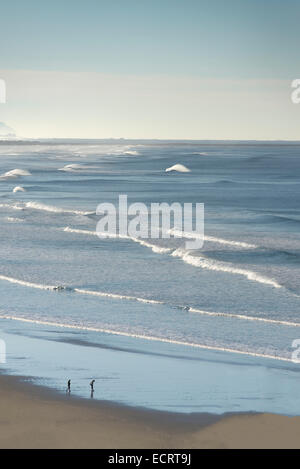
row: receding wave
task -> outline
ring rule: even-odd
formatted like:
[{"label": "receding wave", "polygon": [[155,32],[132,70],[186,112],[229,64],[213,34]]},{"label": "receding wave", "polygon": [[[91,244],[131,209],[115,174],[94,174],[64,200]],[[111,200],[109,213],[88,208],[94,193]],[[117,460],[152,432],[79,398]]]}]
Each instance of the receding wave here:
[{"label": "receding wave", "polygon": [[10,320],[18,321],[27,323],[71,329],[96,332],[128,337],[171,344],[192,347],[207,350],[231,353],[262,358],[290,362],[295,362],[289,358],[271,355],[267,353],[263,353],[245,350],[202,344],[191,342],[154,336],[126,332],[117,330],[101,328],[89,326],[78,325],[34,319],[30,319],[18,316],[2,314],[0,318]]}]

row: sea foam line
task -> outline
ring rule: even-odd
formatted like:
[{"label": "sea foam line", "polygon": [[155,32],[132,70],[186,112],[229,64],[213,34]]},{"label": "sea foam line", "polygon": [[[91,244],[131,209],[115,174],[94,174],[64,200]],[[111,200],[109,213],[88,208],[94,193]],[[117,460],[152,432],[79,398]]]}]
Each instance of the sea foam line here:
[{"label": "sea foam line", "polygon": [[173,250],[170,248],[161,247],[157,245],[152,244],[142,239],[138,238],[131,237],[127,235],[123,235],[105,232],[99,232],[87,230],[79,229],[75,229],[68,227],[63,228],[64,233],[65,232],[81,234],[93,236],[97,236],[100,238],[104,238],[123,239],[135,242],[145,247],[151,248],[153,252],[158,253],[167,253]]},{"label": "sea foam line", "polygon": [[17,284],[27,287],[45,290],[58,291],[64,291],[68,292],[101,297],[105,297],[120,300],[135,301],[148,304],[160,304],[179,309],[191,313],[195,313],[208,316],[217,317],[221,317],[241,320],[254,321],[286,326],[293,327],[300,327],[300,323],[271,319],[261,318],[257,317],[231,313],[206,311],[191,307],[178,305],[173,305],[163,301],[138,297],[130,295],[125,295],[114,293],[89,290],[78,288],[65,287],[61,285],[46,285],[25,281],[2,275],[0,275],[0,280],[6,281],[10,283]]},{"label": "sea foam line", "polygon": [[9,315],[0,315],[1,319],[13,320],[27,323],[43,325],[64,328],[88,331],[122,336],[151,341],[158,341],[164,343],[197,348],[207,350],[232,353],[249,356],[282,361],[295,363],[292,359],[271,355],[236,349],[208,345],[182,341],[147,335],[130,333],[126,332],[88,326],[82,326],[39,320],[30,319]]},{"label": "sea foam line", "polygon": [[[123,239],[130,240],[146,247],[151,248],[153,252],[163,254],[168,253],[173,257],[180,257],[184,262],[193,266],[214,271],[240,275],[244,276],[249,280],[268,285],[278,289],[283,287],[279,283],[272,279],[270,279],[254,272],[235,267],[227,264],[211,260],[203,256],[192,256],[189,251],[179,248],[178,249],[161,247],[147,242],[145,240],[124,235],[120,235],[112,233],[100,233],[93,231],[78,229],[74,229],[66,226],[62,231],[74,233],[97,236],[105,238]],[[238,244],[248,248],[251,246],[253,248],[257,246],[242,243]],[[218,242],[226,242],[228,241],[218,239]],[[231,244],[238,242],[231,241],[227,242]],[[209,237],[215,240],[216,238]]]},{"label": "sea foam line", "polygon": [[201,315],[204,315],[216,317],[221,317],[238,319],[250,321],[255,321],[273,324],[294,327],[300,327],[300,323],[296,323],[287,321],[271,319],[256,317],[258,316],[251,316],[231,313],[215,312],[206,311],[191,307],[187,310],[192,313],[197,313]]},{"label": "sea foam line", "polygon": [[[220,244],[239,247],[247,249],[254,249],[258,248],[258,246],[244,242],[238,241],[229,240],[221,238],[211,236],[207,235],[204,235],[204,241],[212,242]],[[203,235],[195,232],[194,233],[182,231],[173,228],[173,229],[168,230],[170,231],[168,232],[176,237],[181,238],[194,239],[203,238]]]},{"label": "sea foam line", "polygon": [[114,298],[115,299],[136,301],[144,303],[155,304],[164,304],[162,301],[144,298],[126,295],[117,294],[106,292],[87,290],[79,288],[75,288],[67,287],[60,285],[45,285],[26,281],[2,275],[0,275],[0,280],[6,281],[10,283],[16,284],[27,287],[32,288],[45,290],[60,291],[74,292],[80,294],[90,295],[94,296]]},{"label": "sea foam line", "polygon": [[0,280],[6,281],[10,283],[17,284],[28,287],[33,288],[47,290],[54,290],[59,288],[55,286],[54,286],[39,284],[17,279],[10,277],[2,275],[0,275]]},{"label": "sea foam line", "polygon": [[76,210],[66,209],[49,205],[44,204],[38,202],[31,201],[24,203],[27,208],[44,211],[56,213],[70,213],[78,215],[94,215],[95,213],[96,212],[91,212]]},{"label": "sea foam line", "polygon": [[268,278],[254,272],[234,267],[221,262],[213,261],[205,257],[201,256],[194,256],[190,254],[191,253],[180,248],[172,252],[171,256],[180,258],[186,263],[194,266],[213,271],[241,275],[245,277],[249,280],[268,285],[278,289],[283,287],[274,280]]},{"label": "sea foam line", "polygon": [[164,304],[164,302],[157,300],[148,299],[134,296],[117,294],[104,292],[89,290],[82,289],[78,288],[74,288],[73,290],[76,294],[77,293],[88,295],[103,297],[107,297],[117,299],[122,299],[140,302],[144,303],[155,304]]}]

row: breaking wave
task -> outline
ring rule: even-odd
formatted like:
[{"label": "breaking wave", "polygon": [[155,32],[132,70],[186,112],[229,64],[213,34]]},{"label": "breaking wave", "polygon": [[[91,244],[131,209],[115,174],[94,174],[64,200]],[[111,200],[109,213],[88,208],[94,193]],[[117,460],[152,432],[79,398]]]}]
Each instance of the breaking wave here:
[{"label": "breaking wave", "polygon": [[170,167],[165,169],[165,172],[170,172],[172,171],[185,173],[190,172],[190,169],[189,169],[185,166],[181,164],[176,164]]},{"label": "breaking wave", "polygon": [[[134,238],[129,236],[107,233],[99,233],[95,231],[91,231],[79,229],[73,229],[69,227],[62,228],[66,232],[97,236],[105,238],[124,239],[135,242],[145,247],[151,248],[153,252],[163,254],[168,253],[173,257],[179,257],[186,263],[192,265],[192,266],[214,271],[240,275],[245,277],[249,280],[271,286],[275,288],[282,288],[282,286],[274,280],[263,276],[255,272],[235,267],[233,265],[221,262],[211,260],[203,256],[197,256],[191,255],[190,251],[180,248],[175,249],[163,247],[149,243],[149,242],[139,238]],[[256,246],[244,243],[232,242],[228,241],[228,243],[238,243],[238,245],[243,244],[243,247],[249,246],[256,247]],[[226,240],[221,240],[217,238],[213,238],[214,242],[219,242],[226,243]]]},{"label": "breaking wave", "polygon": [[26,191],[23,187],[19,186],[16,186],[15,188],[14,186],[13,193],[20,192],[24,192]]},{"label": "breaking wave", "polygon": [[67,209],[49,205],[43,204],[44,203],[29,201],[31,202],[26,202],[25,205],[27,208],[44,211],[48,212],[59,213],[69,213],[79,215],[85,215],[83,216],[90,215],[94,215],[95,213],[96,212],[91,212],[76,210]]},{"label": "breaking wave", "polygon": [[63,231],[71,233],[84,234],[84,235],[97,236],[100,238],[105,238],[122,239],[132,241],[146,247],[150,248],[155,253],[168,253],[172,251],[172,249],[159,246],[148,242],[140,238],[136,238],[125,235],[103,232],[103,233],[95,231],[86,230],[80,229],[75,229],[68,227],[64,227]]},{"label": "breaking wave", "polygon": [[[221,238],[205,235],[204,236],[204,241],[212,242],[225,245],[231,246],[248,249],[254,249],[258,248],[258,246],[244,242],[238,241],[229,240]],[[182,238],[195,239],[199,238],[203,239],[201,234],[187,232],[183,232],[179,230],[173,229],[169,230],[169,232],[176,237]]]},{"label": "breaking wave", "polygon": [[241,275],[245,277],[249,280],[271,286],[275,288],[282,288],[282,286],[274,280],[263,276],[254,272],[238,268],[221,262],[213,261],[203,256],[195,256],[191,255],[189,251],[180,248],[175,250],[170,254],[174,257],[178,257],[188,264],[205,269],[218,272],[223,272],[233,274]]},{"label": "breaking wave", "polygon": [[21,169],[16,168],[16,169],[9,171],[5,173],[0,176],[0,179],[4,179],[15,178],[23,176],[31,176],[31,174],[29,171]]}]

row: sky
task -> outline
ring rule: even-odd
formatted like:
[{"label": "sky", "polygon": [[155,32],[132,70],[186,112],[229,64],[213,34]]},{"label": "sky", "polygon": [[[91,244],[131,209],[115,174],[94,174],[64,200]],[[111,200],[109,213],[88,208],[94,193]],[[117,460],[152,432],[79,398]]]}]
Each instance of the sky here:
[{"label": "sky", "polygon": [[50,2],[34,0],[3,0],[0,7],[0,79],[5,79],[7,90],[7,103],[0,105],[0,120],[15,129],[18,135],[25,137],[133,138],[222,139],[260,139],[264,140],[299,139],[300,106],[291,102],[291,82],[300,76],[299,46],[300,42],[300,0],[156,0],[54,0]]}]

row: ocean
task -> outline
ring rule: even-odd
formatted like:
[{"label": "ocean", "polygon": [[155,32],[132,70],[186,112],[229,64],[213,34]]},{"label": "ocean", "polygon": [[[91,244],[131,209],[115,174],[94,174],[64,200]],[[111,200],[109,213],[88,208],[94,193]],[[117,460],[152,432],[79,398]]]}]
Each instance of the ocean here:
[{"label": "ocean", "polygon": [[[0,367],[3,372],[25,376],[36,382],[64,392],[66,380],[72,376],[74,394],[88,398],[88,379],[96,377],[96,398],[145,407],[183,412],[269,411],[294,415],[299,414],[299,365],[292,354],[296,349],[294,341],[300,338],[300,179],[300,144],[285,142],[233,142],[92,140],[88,141],[48,140],[48,141],[0,142],[0,338],[6,341],[7,359]],[[99,203],[111,203],[117,206],[119,194],[127,194],[128,203],[143,202],[148,208],[153,203],[205,203],[205,226],[204,245],[200,250],[188,251],[185,238],[155,239],[137,239],[133,237],[97,237],[95,231],[100,217],[95,213]],[[190,172],[164,171],[176,164],[184,165]]]}]

